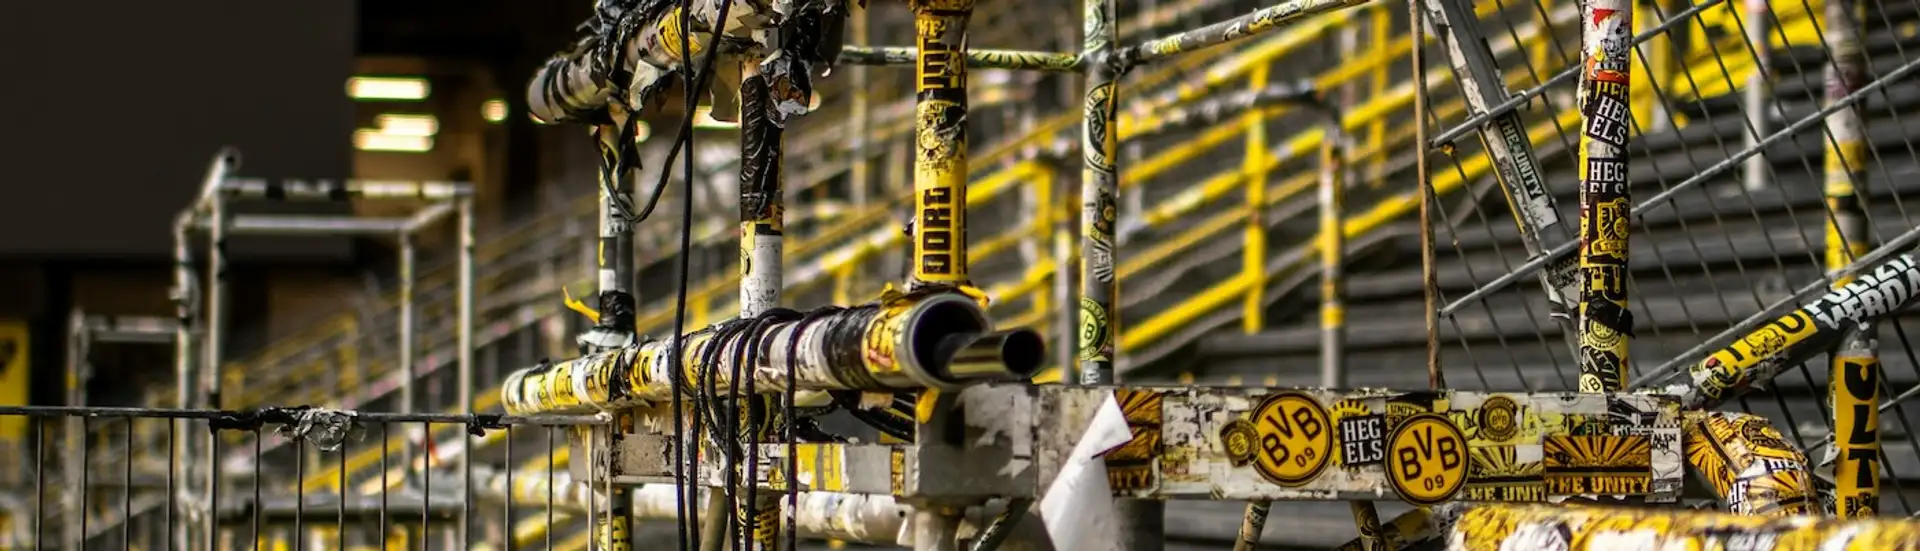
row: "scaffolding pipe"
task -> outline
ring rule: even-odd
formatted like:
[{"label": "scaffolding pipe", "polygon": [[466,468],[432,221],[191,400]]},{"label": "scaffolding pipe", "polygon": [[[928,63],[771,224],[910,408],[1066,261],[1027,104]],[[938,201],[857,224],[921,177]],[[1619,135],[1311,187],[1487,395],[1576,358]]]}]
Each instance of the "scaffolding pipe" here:
[{"label": "scaffolding pipe", "polygon": [[1342,149],[1345,139],[1341,127],[1341,110],[1329,103],[1322,106],[1328,118],[1326,134],[1321,147],[1320,183],[1318,193],[1319,211],[1319,230],[1324,239],[1321,252],[1321,385],[1328,388],[1346,388],[1345,350],[1347,329],[1344,320],[1344,287],[1342,271],[1345,258],[1345,247],[1341,172],[1345,170]]},{"label": "scaffolding pipe", "polygon": [[932,286],[971,286],[968,269],[966,202],[968,169],[967,164],[967,82],[966,43],[968,24],[974,5],[974,0],[916,0],[912,3],[917,37],[916,90],[916,134],[919,138],[914,173],[913,261],[908,286],[912,291]]},{"label": "scaffolding pipe", "polygon": [[472,196],[472,185],[464,182],[433,182],[374,180],[305,180],[291,179],[276,181],[253,178],[242,179],[223,179],[218,188],[221,195],[231,199],[258,199],[278,201],[325,202],[343,202],[358,199],[397,200],[412,199],[436,201]]},{"label": "scaffolding pipe", "polygon": [[[1077,308],[1077,266],[1079,262],[1075,239],[1078,220],[1071,216],[1071,203],[1076,194],[1072,190],[1073,182],[1067,178],[1056,177],[1058,169],[1050,167],[1039,172],[1045,175],[1042,184],[1053,187],[1054,204],[1043,207],[1055,210],[1052,216],[1052,258],[1054,266],[1052,277],[1056,309],[1055,325],[1051,334],[1057,343],[1054,361],[1055,369],[1063,373],[1071,373],[1077,365],[1081,308]],[[1071,385],[1075,377],[1068,375],[1061,378],[1066,383]]]},{"label": "scaffolding pipe", "polygon": [[1828,451],[1828,462],[1834,463],[1833,477],[1835,514],[1842,518],[1872,518],[1879,512],[1882,452],[1879,433],[1881,369],[1876,351],[1877,339],[1873,338],[1873,322],[1862,323],[1854,333],[1867,338],[1855,338],[1852,334],[1845,338],[1832,363],[1830,394],[1835,417],[1832,446]]},{"label": "scaffolding pipe", "polygon": [[[1495,172],[1511,210],[1523,245],[1529,257],[1538,257],[1546,253],[1546,243],[1571,240],[1574,234],[1561,221],[1554,198],[1548,190],[1525,125],[1519,114],[1511,112],[1492,119],[1478,129],[1481,144],[1495,167]],[[1422,4],[1470,111],[1485,113],[1511,95],[1471,3],[1459,0],[1425,0]],[[1539,278],[1548,300],[1551,316],[1561,327],[1569,352],[1579,351],[1579,333],[1575,328],[1572,313],[1578,308],[1572,305],[1579,293],[1576,262],[1567,260],[1554,263]]]},{"label": "scaffolding pipe", "polygon": [[[749,49],[766,46],[757,42],[781,18],[771,3],[745,0],[693,0],[686,9],[668,3],[648,6],[654,9],[635,9],[616,14],[617,21],[598,22],[610,31],[583,38],[572,50],[558,54],[537,70],[528,87],[529,111],[538,123],[581,122],[598,125],[612,122],[609,101],[619,94],[618,103],[631,106],[649,105],[655,94],[674,82],[670,75],[684,69],[689,60],[709,49],[717,39],[732,42]],[[613,28],[635,29],[620,35],[625,41],[616,45],[603,42],[602,36],[612,35]],[[721,4],[731,2],[725,22],[717,21]],[[715,109],[717,116],[732,116],[732,109]],[[716,94],[716,99],[734,100],[724,94]],[[683,34],[691,44],[681,44]],[[684,17],[689,28],[680,27]]]},{"label": "scaffolding pipe", "polygon": [[[631,170],[635,169],[639,158],[632,137],[632,126],[639,115],[622,111],[616,107],[609,108],[613,121],[593,126],[596,147],[600,157],[599,184],[600,193],[599,224],[595,260],[597,280],[597,309],[587,311],[595,325],[577,338],[584,351],[600,353],[629,346],[635,338],[636,299],[632,293],[636,262],[633,236]],[[606,514],[595,516],[590,505],[588,518],[598,542],[612,551],[626,551],[630,547],[629,532],[631,512],[626,488],[614,488],[607,491],[609,504]],[[606,433],[611,440],[622,438],[618,416],[613,428]],[[624,412],[616,412],[616,416],[631,415]]]},{"label": "scaffolding pipe", "polygon": [[[1753,71],[1749,76],[1742,94],[1742,110],[1750,130],[1742,136],[1744,148],[1756,148],[1759,141],[1767,132],[1769,121],[1767,110],[1771,105],[1771,37],[1772,9],[1770,0],[1745,0],[1744,5],[1744,23],[1746,42],[1753,50],[1755,56]],[[1762,191],[1770,183],[1769,161],[1760,155],[1745,160],[1743,167],[1743,183],[1749,191]]]},{"label": "scaffolding pipe", "polygon": [[[222,409],[221,387],[226,306],[226,232],[230,216],[224,199],[216,195],[210,198],[209,215],[211,222],[208,270],[210,278],[207,298],[207,322],[205,334],[203,367],[200,371],[200,385],[204,407],[211,409]],[[210,539],[218,532],[217,520],[212,512],[219,510],[218,488],[219,484],[218,454],[219,434],[210,430],[202,441],[205,448],[201,457],[204,480],[201,481],[209,513],[205,515],[204,535]]]},{"label": "scaffolding pipe", "polygon": [[[471,415],[476,412],[473,395],[474,387],[474,346],[476,315],[475,308],[475,264],[474,260],[475,238],[473,197],[468,196],[457,199],[458,239],[457,315],[459,324],[456,339],[458,349],[457,364],[457,398],[461,412]],[[460,511],[461,524],[459,530],[463,542],[472,531],[472,516],[469,508],[463,507]],[[463,482],[471,478],[471,461],[468,454],[461,454],[457,459]]]},{"label": "scaffolding pipe", "polygon": [[1125,66],[1114,50],[1110,0],[1084,0],[1086,22],[1083,49],[1088,72],[1084,104],[1082,146],[1083,167],[1081,197],[1083,208],[1080,227],[1081,246],[1080,261],[1079,380],[1081,384],[1112,384],[1114,379],[1117,290],[1115,232],[1118,214],[1117,189],[1118,82],[1124,74]]},{"label": "scaffolding pipe", "polygon": [[[957,389],[989,380],[1024,379],[1033,375],[1044,351],[1038,333],[1025,329],[994,332],[978,301],[964,294],[945,292],[894,296],[879,303],[848,308],[813,317],[749,327],[734,319],[687,334],[682,353],[688,380],[701,386],[733,387],[732,367],[737,358],[747,356],[755,392],[764,394],[796,390],[847,390],[884,391],[932,388]],[[561,412],[614,411],[671,398],[669,340],[657,340],[588,355],[556,364],[530,367],[510,373],[502,388],[503,402],[509,412]],[[785,374],[790,361],[798,379],[789,382]],[[759,350],[741,351],[747,342],[759,342]]]},{"label": "scaffolding pipe", "polygon": [[[69,522],[65,523],[64,548],[77,551],[84,548],[85,540],[80,522],[70,522],[85,515],[86,482],[83,477],[85,467],[85,451],[87,432],[84,419],[76,417],[65,418],[65,446],[63,474],[67,491],[62,492],[63,515]],[[71,407],[84,407],[86,403],[86,381],[91,372],[84,313],[77,308],[70,313],[68,348],[66,363],[66,404]],[[36,517],[36,526],[41,521]]]},{"label": "scaffolding pipe", "polygon": [[[853,64],[850,70],[851,88],[854,92],[850,95],[851,131],[849,146],[852,153],[852,165],[850,169],[851,200],[856,208],[866,208],[872,193],[872,166],[868,150],[873,146],[868,142],[873,110],[868,96],[872,94],[870,68],[861,64]],[[869,10],[860,9],[849,15],[853,43],[850,47],[867,47],[870,41],[869,20]],[[831,143],[836,140],[821,140],[817,143]]]},{"label": "scaffolding pipe", "polygon": [[[1844,518],[1871,517],[1879,510],[1879,446],[1877,410],[1880,369],[1873,323],[1864,322],[1843,336],[1830,365],[1830,390],[1834,415],[1835,491],[1836,513]],[[1824,190],[1830,217],[1826,226],[1825,263],[1828,270],[1842,269],[1870,250],[1869,223],[1860,187],[1865,185],[1868,147],[1861,107],[1852,105],[1835,112],[1826,119],[1825,180]],[[1842,101],[1868,81],[1867,64],[1857,25],[1863,16],[1854,0],[1827,0],[1820,18],[1831,61],[1825,67],[1824,103],[1831,105]],[[1845,286],[1849,280],[1841,277],[1834,285]]]},{"label": "scaffolding pipe", "polygon": [[[385,236],[408,230],[417,223],[413,218],[364,218],[349,216],[306,215],[277,214],[273,215],[230,215],[226,230],[235,235],[327,236],[347,235],[370,236]],[[204,220],[197,226],[201,229],[212,230],[212,220]]]},{"label": "scaffolding pipe", "polygon": [[[1902,254],[1868,271],[1861,272],[1848,282],[1790,312],[1754,327],[1748,321],[1730,329],[1743,335],[1689,368],[1691,390],[1685,404],[1689,408],[1713,407],[1742,393],[1753,385],[1770,380],[1788,368],[1796,366],[1842,342],[1844,336],[1867,323],[1905,307],[1920,291],[1920,265],[1911,254]],[[1725,342],[1720,335],[1706,342]]]},{"label": "scaffolding pipe", "polygon": [[[171,291],[177,322],[175,330],[175,406],[186,408],[196,407],[195,401],[198,393],[194,391],[197,379],[194,348],[201,304],[194,270],[191,240],[194,212],[191,207],[177,215],[174,225],[174,279]],[[198,526],[198,509],[190,505],[191,487],[184,486],[174,490],[178,495],[169,496],[169,503],[176,518],[184,520],[188,529],[180,532],[170,544],[184,548],[193,547],[192,528]],[[193,471],[189,466],[195,457],[196,440],[188,437],[183,445],[172,447],[170,475],[177,480],[193,480]],[[171,421],[171,434],[190,434],[188,420],[176,419]]]},{"label": "scaffolding pipe", "polygon": [[[739,187],[741,282],[739,301],[741,319],[755,319],[778,307],[784,280],[782,263],[784,222],[783,157],[783,134],[788,117],[804,113],[812,94],[809,72],[795,50],[783,50],[757,64],[748,64],[741,88],[742,121],[741,132],[742,160]],[[779,546],[782,526],[779,515],[780,496],[758,494],[758,486],[751,486],[736,506],[749,541],[748,550],[771,551]],[[748,425],[738,437],[749,443],[757,443],[769,436],[770,423],[763,417]],[[759,472],[757,447],[750,447],[745,473]],[[718,545],[722,539],[703,536],[703,544]],[[725,517],[709,507],[708,514],[714,521]],[[746,415],[744,402],[728,409]],[[782,96],[775,98],[774,89],[783,90]]]},{"label": "scaffolding pipe", "polygon": [[1630,193],[1628,183],[1627,143],[1630,108],[1628,101],[1631,60],[1632,11],[1630,3],[1622,0],[1589,0],[1582,3],[1583,59],[1585,68],[1580,91],[1583,130],[1580,137],[1580,300],[1576,327],[1580,337],[1578,360],[1580,366],[1579,391],[1593,393],[1624,390],[1632,325],[1626,285],[1628,265]]},{"label": "scaffolding pipe", "polygon": [[[1081,57],[1073,53],[998,49],[985,49],[969,48],[963,54],[968,69],[987,69],[1053,72],[1077,72],[1080,68]],[[839,62],[860,66],[897,66],[918,64],[918,49],[914,47],[882,46],[878,47],[856,46],[845,46],[840,52],[838,58]]]},{"label": "scaffolding pipe", "polygon": [[1292,84],[1271,84],[1256,89],[1218,95],[1183,107],[1169,108],[1129,129],[1127,141],[1131,142],[1159,135],[1211,126],[1224,122],[1228,117],[1256,110],[1265,110],[1272,106],[1314,101],[1317,93],[1310,80]]},{"label": "scaffolding pipe", "polygon": [[[417,413],[413,386],[416,379],[414,349],[415,307],[414,300],[416,249],[412,232],[400,232],[398,236],[399,245],[398,270],[398,302],[399,306],[397,334],[398,340],[398,362],[402,376],[399,382],[399,411],[403,413]],[[403,456],[402,461],[411,461]]]},{"label": "scaffolding pipe", "polygon": [[1121,50],[1127,63],[1148,63],[1257,35],[1315,15],[1364,4],[1370,0],[1288,0],[1224,21],[1163,37],[1148,40]]}]

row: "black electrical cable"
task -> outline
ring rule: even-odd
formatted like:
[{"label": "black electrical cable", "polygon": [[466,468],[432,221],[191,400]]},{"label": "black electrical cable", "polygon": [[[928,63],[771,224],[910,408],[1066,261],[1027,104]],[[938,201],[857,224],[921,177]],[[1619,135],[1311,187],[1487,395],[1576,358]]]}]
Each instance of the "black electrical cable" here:
[{"label": "black electrical cable", "polygon": [[[683,158],[683,197],[679,251],[679,270],[676,294],[675,320],[672,341],[672,370],[676,378],[684,378],[684,355],[680,352],[684,344],[684,329],[688,296],[692,229],[693,165],[692,154]],[[701,66],[692,71],[683,72],[685,102],[680,131],[667,161],[656,186],[656,191],[663,190],[669,178],[674,154],[683,147],[691,152],[693,145],[693,114],[697,105],[698,92],[712,72],[732,2],[728,0],[722,0],[714,20],[713,41]],[[683,477],[684,472],[676,474],[683,522],[692,527],[690,538],[683,538],[682,547],[687,550],[687,539],[695,549],[700,544],[697,513],[690,515],[685,511],[698,511],[697,487],[692,477]],[[692,0],[679,0],[679,25],[680,43],[687,52],[693,51],[690,33]],[[681,416],[676,414],[676,438],[681,459],[688,466],[684,469],[696,475],[699,471],[699,454],[686,454],[687,434],[679,424]],[[675,412],[680,411],[680,389],[685,386],[677,384],[674,394]]]},{"label": "black electrical cable", "polygon": [[[737,525],[737,516],[740,451],[736,443],[741,433],[738,397],[738,389],[740,364],[737,354],[730,373],[729,395],[722,400],[717,384],[720,353],[735,341],[744,341],[758,324],[756,319],[737,318],[722,322],[714,327],[699,359],[699,392],[695,406],[708,425],[706,435],[713,447],[721,451],[725,486],[723,495],[728,507],[724,510],[722,519],[730,529]],[[694,439],[698,440],[700,432],[696,429]],[[725,412],[715,412],[719,408],[725,408]]]},{"label": "black electrical cable", "polygon": [[[754,425],[760,429],[752,432],[753,440],[747,441],[746,470],[749,481],[747,492],[747,503],[754,504],[754,516],[748,516],[743,531],[749,534],[758,533],[758,478],[760,470],[759,438],[772,432],[768,425],[774,421],[771,398],[758,395],[757,378],[752,373],[763,357],[767,339],[771,336],[770,328],[775,324],[799,319],[803,316],[795,310],[775,307],[762,314],[749,335],[741,354],[741,362],[735,366],[736,372],[745,367],[747,374],[745,380],[745,395],[751,400],[749,412]],[[784,387],[789,391],[794,387],[790,379]],[[790,422],[790,417],[780,417],[780,423]],[[774,528],[779,529],[779,522],[776,518]]]},{"label": "black electrical cable", "polygon": [[[789,340],[786,358],[786,378],[788,382],[783,398],[784,413],[791,421],[795,409],[797,370],[799,359],[799,344],[808,326],[813,322],[845,309],[833,304],[810,311],[803,315],[796,323],[792,333],[796,337]],[[798,494],[797,471],[797,436],[794,423],[789,422],[787,429],[786,493],[787,503],[783,517],[788,527],[785,533],[785,551],[797,551],[797,498]]]}]

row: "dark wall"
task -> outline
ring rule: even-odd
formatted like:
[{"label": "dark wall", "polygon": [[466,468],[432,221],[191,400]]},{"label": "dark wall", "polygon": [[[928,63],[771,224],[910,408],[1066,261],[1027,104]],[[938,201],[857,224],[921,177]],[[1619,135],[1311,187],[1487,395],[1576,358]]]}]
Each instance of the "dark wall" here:
[{"label": "dark wall", "polygon": [[243,176],[334,178],[350,175],[352,111],[344,90],[354,56],[355,2],[348,0],[273,2],[234,0],[155,2],[140,0],[95,0],[84,2],[0,1],[0,108],[6,113],[0,127],[0,256],[163,259],[170,249],[170,219],[196,192],[212,154],[224,143],[240,147],[244,157]]}]

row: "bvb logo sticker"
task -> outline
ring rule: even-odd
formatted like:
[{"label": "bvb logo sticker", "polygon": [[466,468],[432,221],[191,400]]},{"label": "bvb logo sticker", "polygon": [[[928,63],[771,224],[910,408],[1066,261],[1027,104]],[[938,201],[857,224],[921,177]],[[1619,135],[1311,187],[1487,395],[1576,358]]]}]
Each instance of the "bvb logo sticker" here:
[{"label": "bvb logo sticker", "polygon": [[1255,446],[1258,439],[1253,424],[1243,419],[1235,419],[1223,426],[1219,436],[1223,449],[1231,465],[1238,467],[1244,466],[1252,462],[1255,451]]},{"label": "bvb logo sticker", "polygon": [[1509,398],[1502,396],[1493,396],[1484,401],[1477,412],[1476,423],[1482,440],[1498,442],[1509,440],[1517,434],[1519,425],[1517,414],[1517,405]]},{"label": "bvb logo sticker", "polygon": [[1466,439],[1459,429],[1439,414],[1425,413],[1410,417],[1396,428],[1389,439],[1390,457],[1387,463],[1388,482],[1402,499],[1416,505],[1431,505],[1450,500],[1464,487],[1467,473]]},{"label": "bvb logo sticker", "polygon": [[1253,457],[1254,468],[1266,479],[1281,486],[1300,486],[1316,478],[1331,461],[1332,449],[1331,421],[1327,410],[1311,397],[1301,392],[1288,391],[1275,394],[1262,401],[1252,414],[1253,433],[1257,440]]},{"label": "bvb logo sticker", "polygon": [[1102,353],[1109,336],[1107,311],[1098,303],[1083,296],[1080,303],[1079,354],[1081,359],[1097,358]]}]

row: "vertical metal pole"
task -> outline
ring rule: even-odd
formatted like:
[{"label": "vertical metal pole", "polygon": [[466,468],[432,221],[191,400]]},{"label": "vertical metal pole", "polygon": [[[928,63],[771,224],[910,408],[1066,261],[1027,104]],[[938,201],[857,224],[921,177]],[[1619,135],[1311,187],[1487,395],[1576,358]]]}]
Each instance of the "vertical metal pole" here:
[{"label": "vertical metal pole", "polygon": [[1343,169],[1342,150],[1345,137],[1341,127],[1341,111],[1327,104],[1325,110],[1329,119],[1321,150],[1321,171],[1318,197],[1320,232],[1322,236],[1321,275],[1321,324],[1322,348],[1321,385],[1330,388],[1346,387],[1345,353],[1346,329],[1344,322],[1344,288],[1342,269],[1345,248],[1342,207],[1343,195],[1341,176]]},{"label": "vertical metal pole", "polygon": [[[66,481],[65,502],[66,533],[63,540],[66,549],[77,550],[84,548],[84,536],[81,523],[76,521],[85,515],[86,486],[83,478],[86,438],[84,421],[79,417],[67,417],[64,422],[66,435],[63,477]],[[85,377],[88,349],[88,334],[83,312],[76,308],[70,315],[69,344],[66,378],[67,392],[66,405],[77,407],[85,405]]]},{"label": "vertical metal pole", "polygon": [[1078,333],[1080,309],[1072,306],[1076,304],[1077,262],[1074,240],[1076,225],[1079,221],[1070,215],[1065,207],[1075,195],[1071,187],[1073,182],[1067,178],[1058,177],[1061,167],[1050,165],[1043,169],[1048,175],[1046,184],[1054,187],[1055,203],[1044,208],[1057,209],[1052,217],[1053,255],[1054,266],[1053,287],[1057,315],[1055,337],[1056,368],[1060,371],[1060,383],[1070,385],[1077,384]]},{"label": "vertical metal pole", "polygon": [[[872,185],[872,168],[869,158],[869,140],[871,108],[869,96],[872,92],[869,68],[864,65],[854,65],[851,69],[852,94],[851,99],[851,115],[853,163],[851,167],[851,199],[854,207],[864,207],[868,203]],[[853,43],[863,47],[869,45],[869,15],[867,9],[854,9],[849,16]]]},{"label": "vertical metal pole", "polygon": [[[634,144],[623,130],[634,114],[616,113],[616,124],[598,125],[594,130],[601,159],[601,192],[599,240],[595,256],[598,279],[598,318],[595,326],[581,337],[581,342],[593,351],[619,348],[631,343],[635,337],[636,300],[632,293],[635,276],[635,255],[632,224],[629,218],[632,203],[628,161],[639,159]],[[596,516],[589,510],[589,522],[602,549],[608,551],[628,551],[630,544],[627,534],[631,515],[630,492],[622,486],[608,490],[609,508],[606,515]],[[609,446],[615,446],[632,421],[630,414],[620,414],[608,428]]]},{"label": "vertical metal pole", "polygon": [[[197,278],[194,272],[191,237],[197,209],[188,208],[177,217],[174,224],[174,277],[172,293],[178,323],[175,332],[175,366],[176,372],[175,407],[194,408],[197,375],[195,368],[196,352],[194,348],[200,307]],[[185,519],[187,528],[178,533],[178,539],[168,542],[177,547],[193,547],[194,509],[184,495],[168,495],[168,503],[172,511],[170,519]],[[171,446],[170,480],[190,481],[190,466],[197,440],[188,437],[180,446]],[[170,435],[176,436],[188,434],[189,423],[182,418],[171,421]],[[174,493],[190,493],[190,485],[183,484]]]},{"label": "vertical metal pole", "polygon": [[227,311],[227,281],[226,234],[231,218],[225,198],[217,194],[212,198],[209,216],[212,221],[210,225],[209,278],[207,305],[208,322],[206,330],[203,368],[201,372],[201,383],[205,390],[204,407],[216,409],[221,407],[222,368]]},{"label": "vertical metal pole", "polygon": [[1386,551],[1394,548],[1392,541],[1386,535],[1373,502],[1369,501],[1353,501],[1350,505],[1360,539],[1362,551]]},{"label": "vertical metal pole", "polygon": [[1878,429],[1879,418],[1878,407],[1881,376],[1872,321],[1845,337],[1833,359],[1830,392],[1835,417],[1834,430],[1835,445],[1828,449],[1833,453],[1836,515],[1842,518],[1872,518],[1879,512],[1881,447]]},{"label": "vertical metal pole", "polygon": [[921,136],[914,171],[913,258],[908,287],[917,288],[933,285],[958,286],[970,285],[966,237],[967,149],[967,75],[965,53],[968,24],[975,0],[913,0],[912,5],[917,33],[916,110],[917,136]]},{"label": "vertical metal pole", "polygon": [[[226,312],[226,230],[230,221],[225,198],[215,189],[210,199],[210,231],[208,303],[204,361],[200,370],[201,384],[204,391],[202,407],[217,409],[221,407],[222,357]],[[218,432],[209,430],[204,443],[202,461],[204,493],[200,498],[210,505],[204,509],[204,534],[209,538],[218,533],[217,512],[214,508],[218,501]]]},{"label": "vertical metal pole", "polygon": [[[1742,108],[1751,131],[1743,136],[1743,144],[1747,149],[1757,148],[1762,137],[1770,134],[1768,109],[1771,103],[1771,27],[1772,19],[1770,0],[1747,0],[1744,4],[1744,13],[1746,40],[1754,50],[1756,56],[1754,69],[1749,78],[1742,96]],[[1747,189],[1754,191],[1762,190],[1769,185],[1768,159],[1763,155],[1756,155],[1743,162],[1743,182]]]},{"label": "vertical metal pole", "polygon": [[742,318],[757,316],[778,305],[783,277],[781,257],[783,246],[783,191],[781,187],[781,129],[772,119],[768,78],[755,64],[747,64],[741,88],[742,122],[741,128],[742,168],[740,175],[740,251],[742,278],[739,300]]},{"label": "vertical metal pole", "polygon": [[[398,361],[402,377],[399,387],[399,411],[406,413],[415,413],[417,409],[415,394],[415,355],[414,351],[415,313],[414,293],[416,252],[412,231],[407,231],[399,233],[399,317],[397,333],[398,340]],[[401,446],[401,465],[411,465],[413,456],[412,446]],[[422,433],[422,438],[431,438],[431,434]],[[404,472],[411,473],[410,469]]]},{"label": "vertical metal pole", "polygon": [[1082,153],[1084,162],[1081,197],[1083,208],[1080,229],[1082,247],[1080,273],[1082,291],[1079,345],[1081,384],[1110,384],[1114,383],[1115,337],[1118,318],[1114,311],[1117,297],[1115,234],[1117,215],[1117,84],[1121,73],[1113,52],[1110,0],[1084,0],[1086,21],[1083,50],[1089,72],[1084,101]]},{"label": "vertical metal pole", "polygon": [[1243,514],[1242,524],[1238,531],[1234,542],[1233,551],[1255,551],[1258,547],[1270,511],[1271,501],[1254,501],[1248,503],[1244,509]]},{"label": "vertical metal pole", "polygon": [[[1523,244],[1530,258],[1544,255],[1550,246],[1576,237],[1560,219],[1554,199],[1548,191],[1523,121],[1516,111],[1492,119],[1478,130],[1479,136],[1507,198]],[[1471,112],[1478,114],[1509,99],[1510,93],[1471,3],[1463,0],[1422,0],[1425,13]],[[1571,314],[1578,293],[1577,262],[1570,258],[1550,264],[1538,276],[1548,299],[1552,316],[1560,325],[1570,353],[1578,350],[1578,339]]]},{"label": "vertical metal pole", "polygon": [[[458,226],[458,287],[457,378],[459,387],[456,392],[462,413],[474,414],[474,343],[475,321],[474,288],[474,250],[475,244],[473,199],[470,195],[458,198],[457,208]],[[472,527],[471,509],[472,499],[463,499],[458,530],[458,540],[462,547],[472,542],[469,538]],[[457,454],[458,467],[462,477],[461,491],[464,498],[470,497],[471,464],[470,453]],[[468,439],[468,446],[472,445],[473,439]]]},{"label": "vertical metal pole", "polygon": [[[1266,120],[1257,104],[1244,115],[1248,122],[1242,171],[1246,173],[1246,196],[1247,222],[1243,232],[1242,277],[1248,279],[1248,290],[1243,301],[1243,333],[1251,335],[1264,329],[1267,246],[1266,210],[1265,205],[1266,172],[1263,168],[1267,155]],[[1249,94],[1257,94],[1267,86],[1270,63],[1263,61],[1250,72],[1248,90]]]},{"label": "vertical metal pole", "polygon": [[[1116,344],[1120,323],[1116,236],[1118,175],[1117,164],[1119,81],[1128,68],[1124,59],[1116,54],[1115,3],[1111,0],[1085,0],[1082,55],[1088,68],[1083,117],[1083,159],[1080,279],[1081,283],[1079,344],[1080,382],[1091,386],[1115,383]],[[1131,551],[1153,551],[1164,548],[1164,503],[1155,500],[1121,499],[1117,502],[1119,549]]]},{"label": "vertical metal pole", "polygon": [[[416,253],[413,236],[410,231],[399,233],[399,318],[397,331],[399,356],[398,361],[403,378],[399,386],[400,391],[399,410],[404,413],[416,413],[416,406],[414,394],[415,364],[414,342],[415,316],[414,294]],[[403,464],[411,464],[409,459],[402,459]]]},{"label": "vertical metal pole", "polygon": [[[1865,324],[1844,336],[1832,361],[1830,373],[1834,415],[1835,453],[1836,513],[1844,518],[1874,517],[1879,508],[1879,455],[1878,416],[1879,366],[1876,337],[1872,324]],[[1826,230],[1825,263],[1829,271],[1844,267],[1869,250],[1869,229],[1859,187],[1865,183],[1866,144],[1864,122],[1857,105],[1837,111],[1826,119],[1825,196],[1832,215]],[[1856,23],[1861,16],[1853,0],[1826,0],[1823,27],[1831,59],[1825,70],[1825,103],[1839,102],[1866,82],[1866,63]]]},{"label": "vertical metal pole", "polygon": [[1627,294],[1630,196],[1627,177],[1627,153],[1632,23],[1631,5],[1623,0],[1585,0],[1582,13],[1584,70],[1580,93],[1583,127],[1580,140],[1581,208],[1580,272],[1581,292],[1577,326],[1581,338],[1577,357],[1581,370],[1578,389],[1582,392],[1624,391],[1632,323]]},{"label": "vertical metal pole", "polygon": [[[756,66],[748,64],[741,88],[741,119],[742,169],[740,175],[741,254],[743,277],[739,300],[742,319],[759,316],[778,306],[784,281],[782,261],[784,236],[783,137],[787,117],[809,102],[811,93],[810,71],[791,49],[784,49]],[[749,490],[739,513],[749,526],[750,550],[765,551],[776,549],[781,541],[780,495]],[[741,437],[748,445],[767,440],[772,424],[764,417],[748,427]],[[750,487],[757,486],[757,456],[751,454],[741,481]],[[761,395],[746,399],[762,401],[770,417],[777,403]],[[777,99],[772,94],[776,88],[790,93]],[[865,89],[855,89],[858,98]]]},{"label": "vertical metal pole", "polygon": [[[1422,145],[1416,153],[1416,185],[1419,196],[1420,228],[1427,354],[1426,361],[1431,389],[1445,388],[1444,376],[1439,362],[1438,317],[1439,312],[1435,246],[1431,216],[1434,198],[1429,166],[1428,93],[1424,85],[1415,85],[1414,90],[1414,108],[1415,142]],[[1410,58],[1412,83],[1424,83],[1426,79],[1425,45],[1427,25],[1425,14],[1416,0],[1408,0],[1409,19],[1412,32]]]}]

